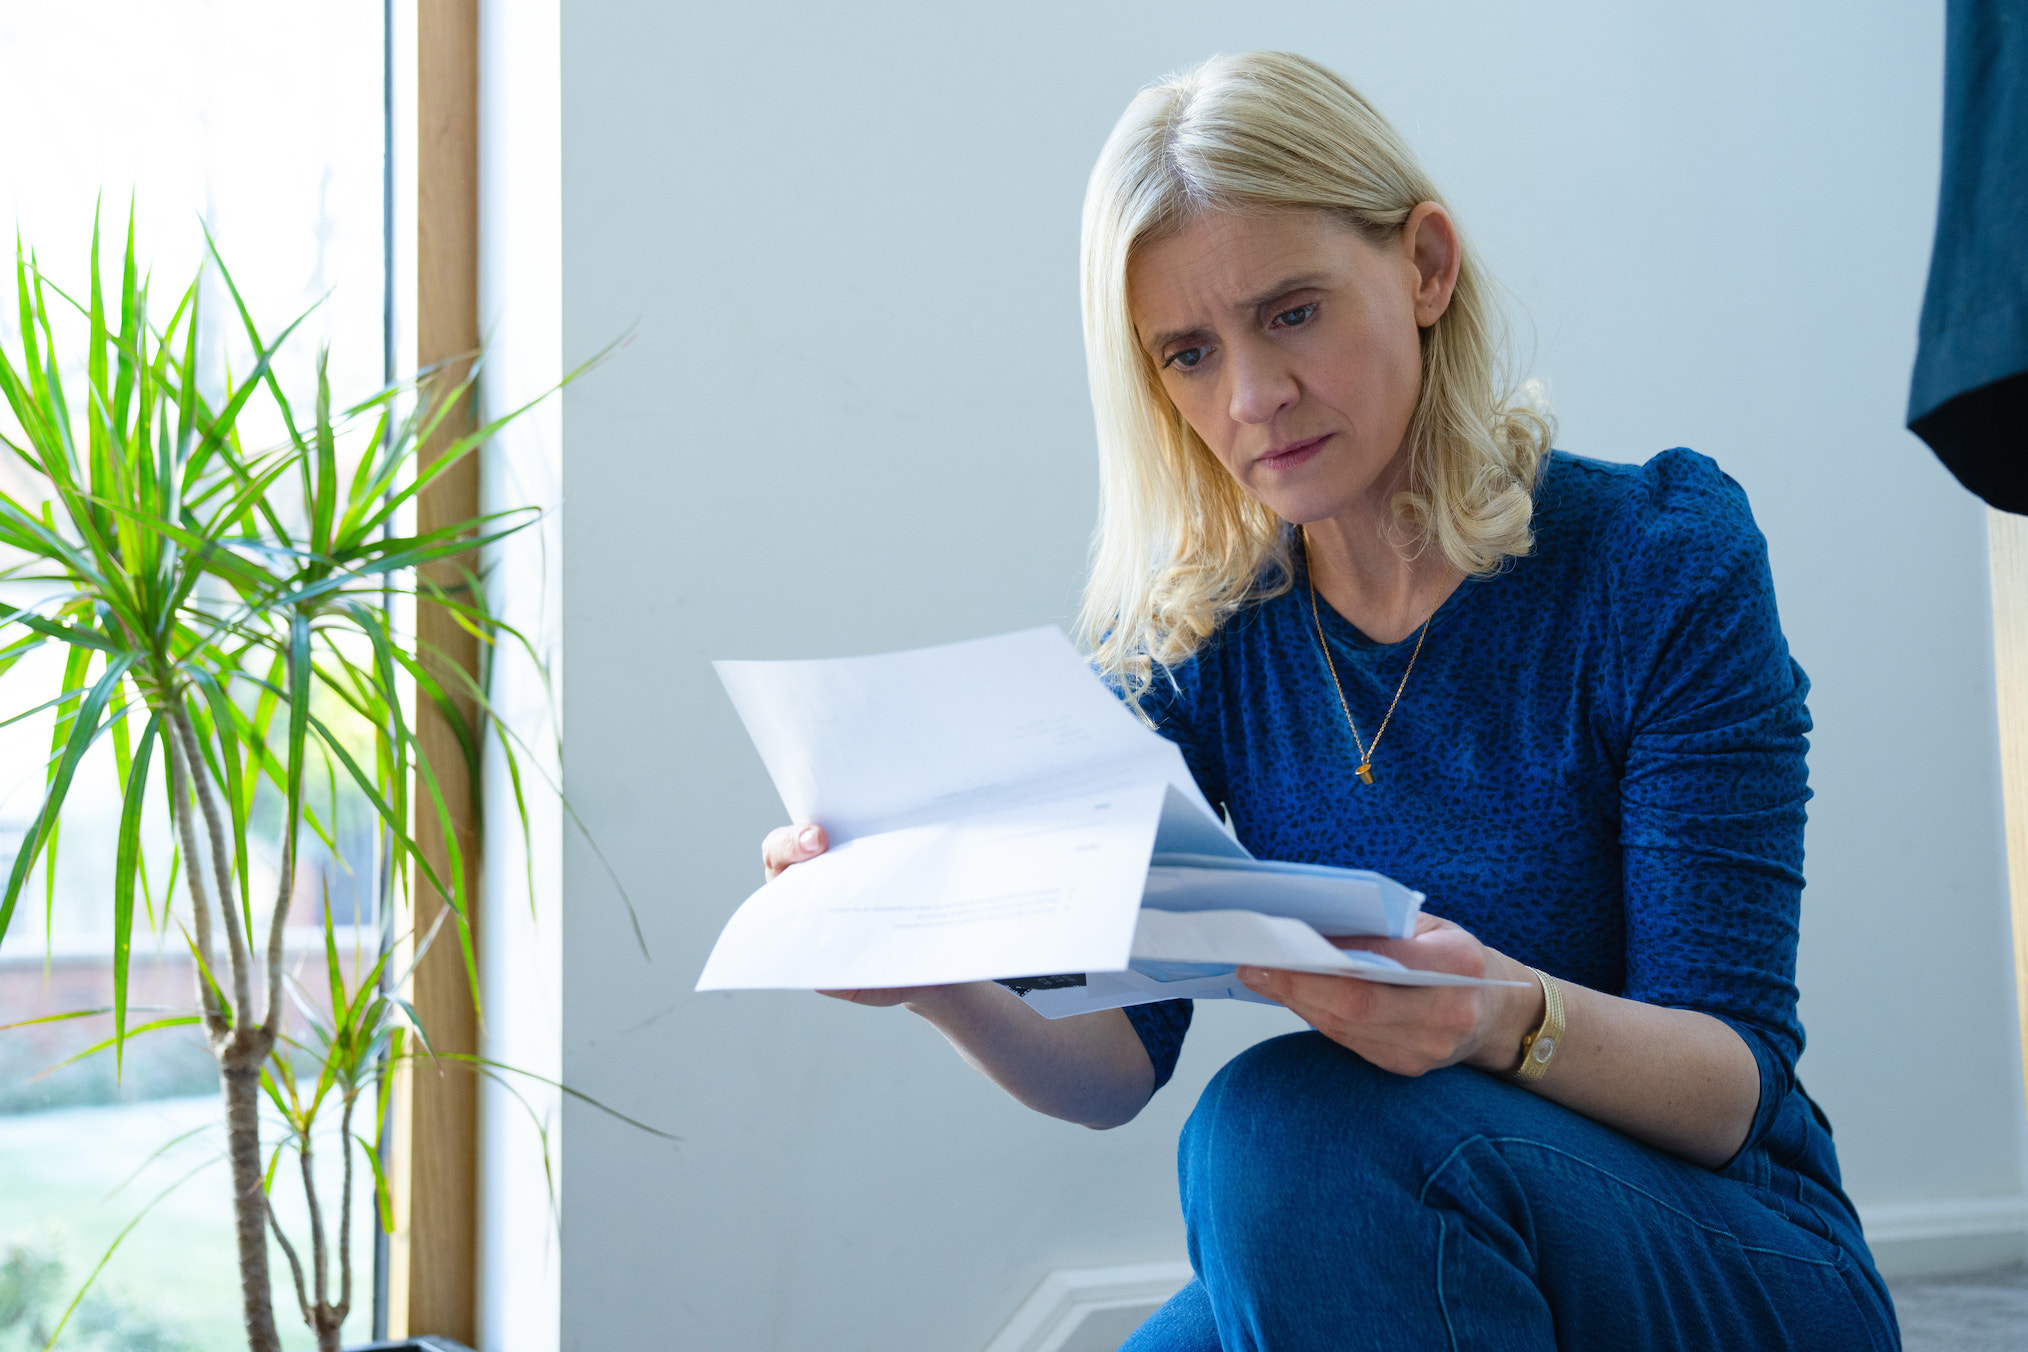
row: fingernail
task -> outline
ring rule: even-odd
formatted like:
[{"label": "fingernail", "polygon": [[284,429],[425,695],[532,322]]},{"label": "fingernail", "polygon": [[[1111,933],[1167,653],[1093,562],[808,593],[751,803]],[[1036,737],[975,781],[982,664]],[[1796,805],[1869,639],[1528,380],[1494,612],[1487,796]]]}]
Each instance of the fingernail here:
[{"label": "fingernail", "polygon": [[805,850],[813,851],[818,848],[820,840],[820,833],[817,827],[811,826],[804,829],[798,837],[798,845]]}]

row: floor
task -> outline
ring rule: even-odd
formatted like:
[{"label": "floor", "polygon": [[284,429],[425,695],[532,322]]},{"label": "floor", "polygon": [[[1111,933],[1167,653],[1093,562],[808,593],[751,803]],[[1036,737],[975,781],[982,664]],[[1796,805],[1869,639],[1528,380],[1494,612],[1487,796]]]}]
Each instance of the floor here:
[{"label": "floor", "polygon": [[1891,1282],[1904,1341],[1904,1352],[2020,1352],[2028,1347],[2028,1266],[1972,1275]]}]

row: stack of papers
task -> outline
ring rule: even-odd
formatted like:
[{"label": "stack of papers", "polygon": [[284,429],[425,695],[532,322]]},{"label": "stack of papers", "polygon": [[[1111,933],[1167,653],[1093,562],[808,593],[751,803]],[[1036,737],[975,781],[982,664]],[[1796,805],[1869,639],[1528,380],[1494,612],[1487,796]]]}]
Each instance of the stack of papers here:
[{"label": "stack of papers", "polygon": [[1412,986],[1499,984],[1446,973],[1411,970],[1386,957],[1334,947],[1331,937],[1412,935],[1423,896],[1374,872],[1252,859],[1205,802],[1175,745],[1145,726],[1109,692],[1058,629],[1046,628],[912,652],[825,661],[715,663],[793,821],[822,824],[832,840],[828,853],[788,869],[748,898],[723,929],[696,989],[865,989],[1000,980],[1049,1018],[1170,998],[1257,998],[1232,977],[1239,964],[1324,972]]}]

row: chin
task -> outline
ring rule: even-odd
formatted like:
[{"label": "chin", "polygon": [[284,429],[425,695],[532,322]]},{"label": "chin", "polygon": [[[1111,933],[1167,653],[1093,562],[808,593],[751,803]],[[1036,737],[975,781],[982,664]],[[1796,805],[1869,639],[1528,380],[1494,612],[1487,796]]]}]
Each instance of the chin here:
[{"label": "chin", "polygon": [[1294,498],[1278,494],[1275,498],[1259,498],[1262,504],[1288,524],[1298,526],[1321,523],[1337,515],[1342,508],[1342,503],[1327,502],[1311,497]]}]

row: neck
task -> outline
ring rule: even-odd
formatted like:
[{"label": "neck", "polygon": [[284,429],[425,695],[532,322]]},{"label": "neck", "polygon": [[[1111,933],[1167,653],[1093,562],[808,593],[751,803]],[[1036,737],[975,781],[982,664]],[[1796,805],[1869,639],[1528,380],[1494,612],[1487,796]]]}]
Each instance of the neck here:
[{"label": "neck", "polygon": [[1439,548],[1418,546],[1391,502],[1403,474],[1386,474],[1371,490],[1340,514],[1303,526],[1310,576],[1320,599],[1372,639],[1385,643],[1399,642],[1415,633],[1464,579]]}]

